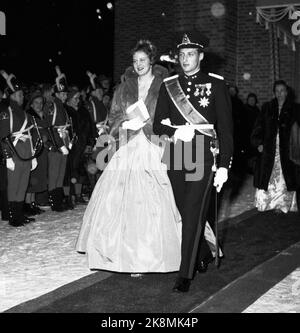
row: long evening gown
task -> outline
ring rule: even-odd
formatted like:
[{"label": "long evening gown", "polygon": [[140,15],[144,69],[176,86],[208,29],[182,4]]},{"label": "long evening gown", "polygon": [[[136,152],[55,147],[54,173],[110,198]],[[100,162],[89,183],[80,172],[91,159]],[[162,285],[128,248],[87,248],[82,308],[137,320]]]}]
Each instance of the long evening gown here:
[{"label": "long evening gown", "polygon": [[277,134],[276,141],[276,150],[274,164],[268,186],[268,190],[266,191],[262,189],[257,189],[255,196],[255,205],[259,211],[273,210],[272,209],[280,210],[285,213],[292,211],[297,211],[296,192],[294,191],[287,191],[287,189],[283,174],[280,160],[279,141],[279,134]]},{"label": "long evening gown", "polygon": [[103,172],[96,185],[84,215],[83,222],[76,246],[76,251],[87,253],[89,269],[98,269],[118,272],[137,273],[178,271],[181,258],[181,218],[175,203],[171,185],[168,177],[166,165],[160,163],[163,151],[161,147],[150,142],[141,129],[139,132],[117,150]]}]

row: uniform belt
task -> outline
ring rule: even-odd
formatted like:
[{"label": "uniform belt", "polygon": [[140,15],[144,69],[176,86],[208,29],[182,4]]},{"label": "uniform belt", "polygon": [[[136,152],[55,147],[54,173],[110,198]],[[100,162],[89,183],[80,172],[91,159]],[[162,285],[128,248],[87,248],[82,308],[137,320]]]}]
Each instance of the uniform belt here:
[{"label": "uniform belt", "polygon": [[[20,139],[23,143],[24,142],[28,139],[31,139],[31,134],[30,136],[29,132],[33,127],[33,125],[27,128],[22,131],[12,133],[11,135],[13,138],[13,144],[15,147],[18,142]],[[26,133],[28,134],[23,134]]]},{"label": "uniform belt", "polygon": [[69,132],[67,128],[71,125],[68,124],[67,125],[59,126],[54,126],[55,129],[57,129],[57,131],[60,137],[63,138],[64,138],[69,135]]}]

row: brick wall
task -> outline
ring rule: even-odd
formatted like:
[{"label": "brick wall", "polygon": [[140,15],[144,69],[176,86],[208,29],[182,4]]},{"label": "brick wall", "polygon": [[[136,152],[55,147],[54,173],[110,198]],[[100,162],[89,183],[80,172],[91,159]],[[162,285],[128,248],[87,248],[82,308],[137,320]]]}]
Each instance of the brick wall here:
[{"label": "brick wall", "polygon": [[[262,26],[256,23],[255,0],[238,0],[238,23],[237,56],[236,79],[236,83],[240,91],[240,97],[245,101],[248,93],[252,92],[256,93],[260,102],[264,102],[270,98],[271,94],[273,78],[271,79],[272,70],[271,57],[271,41],[270,30],[267,30]],[[245,80],[243,76],[246,73],[250,73],[251,77],[250,80]]]},{"label": "brick wall", "polygon": [[115,19],[114,64],[114,77],[115,81],[119,80],[120,76],[131,63],[130,51],[139,39],[150,39],[157,47],[160,54],[164,52],[172,46],[172,37],[170,38],[173,25],[173,0],[166,0],[162,1],[154,0],[115,0]]},{"label": "brick wall", "polygon": [[[224,76],[227,82],[235,84],[239,87],[241,98],[245,101],[247,94],[252,91],[257,94],[260,104],[272,98],[273,72],[274,66],[272,54],[273,41],[271,29],[266,30],[264,26],[256,23],[256,0],[162,0],[116,0],[115,9],[115,59],[114,77],[117,81],[126,67],[131,64],[130,50],[139,38],[149,38],[157,45],[159,54],[173,46],[178,40],[174,40],[174,33],[195,28],[207,35],[211,41],[201,67],[207,72],[211,71]],[[293,86],[300,95],[300,72],[299,45],[296,53],[279,41],[278,46],[280,76]],[[225,12],[222,16],[222,7],[218,6],[216,12],[212,13],[213,5],[217,2],[225,7]],[[251,79],[246,81],[243,77],[244,73],[251,73]]]},{"label": "brick wall", "polygon": [[280,78],[286,81],[289,86],[296,88],[296,79],[295,75],[297,62],[296,63],[296,59],[297,53],[291,50],[291,46],[285,45],[281,39],[279,42],[279,46],[280,68]]}]

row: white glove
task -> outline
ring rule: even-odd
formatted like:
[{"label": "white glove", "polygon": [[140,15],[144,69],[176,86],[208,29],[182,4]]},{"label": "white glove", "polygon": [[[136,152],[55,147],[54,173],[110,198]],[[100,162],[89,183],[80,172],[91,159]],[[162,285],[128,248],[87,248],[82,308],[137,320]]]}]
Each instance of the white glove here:
[{"label": "white glove", "polygon": [[64,155],[68,155],[69,153],[68,149],[64,146],[63,146],[61,147],[60,148],[60,149],[63,154]]},{"label": "white glove", "polygon": [[122,128],[125,129],[133,130],[135,131],[140,129],[146,124],[139,119],[141,118],[135,118],[128,121],[124,121],[122,124]]},{"label": "white glove", "polygon": [[218,169],[217,169],[214,180],[214,185],[216,188],[217,192],[220,192],[224,183],[227,181],[228,177],[228,170],[229,169],[222,167]]},{"label": "white glove", "polygon": [[15,164],[12,158],[8,158],[7,160],[6,158],[6,165],[9,170],[14,171],[15,169]]},{"label": "white glove", "polygon": [[32,172],[35,168],[36,170],[37,164],[38,166],[37,160],[35,157],[32,161],[32,165],[31,170]]},{"label": "white glove", "polygon": [[182,126],[177,129],[176,130],[174,134],[174,139],[175,143],[176,143],[178,139],[185,142],[190,142],[193,138],[195,134],[194,128],[192,126],[186,125],[187,126]]}]

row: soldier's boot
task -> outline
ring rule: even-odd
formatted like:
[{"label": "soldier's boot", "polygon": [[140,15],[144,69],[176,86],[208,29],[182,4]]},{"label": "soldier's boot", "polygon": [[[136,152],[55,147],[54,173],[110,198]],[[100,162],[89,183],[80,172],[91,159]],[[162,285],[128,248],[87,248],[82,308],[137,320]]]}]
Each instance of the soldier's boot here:
[{"label": "soldier's boot", "polygon": [[56,189],[49,191],[49,200],[51,207],[52,211],[58,212],[62,212],[66,210],[65,209],[62,204],[62,198],[60,198],[60,195],[59,190],[57,187]]},{"label": "soldier's boot", "polygon": [[16,207],[18,220],[24,224],[29,224],[27,223],[35,222],[35,219],[27,216],[26,212],[24,210],[24,202],[22,201],[20,202],[16,202]]},{"label": "soldier's boot", "polygon": [[68,195],[70,196],[66,196],[64,201],[66,206],[66,209],[71,210],[73,210],[75,206],[73,202],[72,195]]},{"label": "soldier's boot", "polygon": [[6,191],[1,191],[0,194],[0,199],[1,213],[1,217],[2,221],[9,221],[9,209],[8,204],[7,195]]},{"label": "soldier's boot", "polygon": [[37,214],[41,214],[45,212],[45,210],[41,209],[37,203],[35,202],[31,202],[30,207],[31,205],[31,207],[36,213]]},{"label": "soldier's boot", "polygon": [[18,214],[18,203],[16,202],[8,202],[9,212],[9,225],[10,225],[14,227],[20,227],[24,226],[24,224],[22,220],[20,218]]},{"label": "soldier's boot", "polygon": [[73,204],[71,195],[67,196],[64,195],[64,191],[62,187],[61,187],[57,189],[58,191],[58,196],[59,200],[62,204],[62,206],[64,209],[65,210],[72,210],[74,209],[74,205]]},{"label": "soldier's boot", "polygon": [[33,209],[34,208],[30,206],[32,205],[28,203],[24,203],[24,205],[23,209],[24,213],[28,216],[32,216],[37,215],[37,212]]}]

